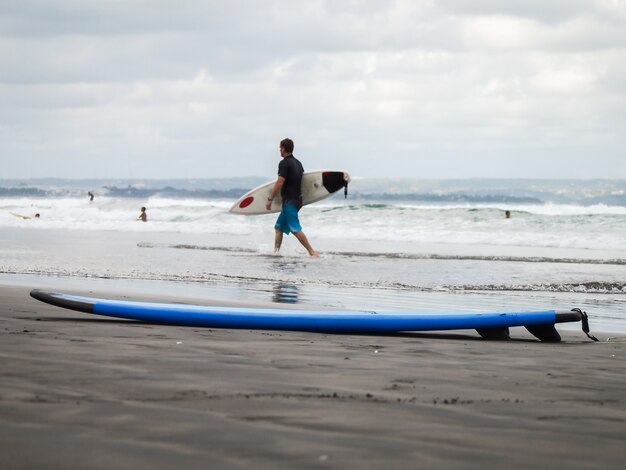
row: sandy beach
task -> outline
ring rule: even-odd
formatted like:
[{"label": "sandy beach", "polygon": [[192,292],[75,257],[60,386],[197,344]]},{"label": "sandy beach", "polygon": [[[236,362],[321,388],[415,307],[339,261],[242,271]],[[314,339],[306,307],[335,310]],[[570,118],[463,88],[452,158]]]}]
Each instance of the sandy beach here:
[{"label": "sandy beach", "polygon": [[[626,467],[626,131],[626,19],[626,0],[573,2],[419,1],[190,1],[177,8],[167,2],[59,1],[0,2],[0,308],[0,470],[375,469],[620,470]],[[554,320],[562,342],[542,342],[522,327],[510,327],[510,341],[485,340],[474,330],[363,334],[367,332],[478,326],[485,336],[501,336],[505,324],[526,324],[540,338],[551,339],[543,326]],[[89,311],[173,321],[163,325],[68,310],[42,302],[71,300]],[[131,305],[113,299],[184,304],[188,307]],[[218,328],[214,326],[310,329],[304,332]],[[258,308],[257,312],[224,309],[219,306]],[[309,310],[288,315],[272,309]]]},{"label": "sandy beach", "polygon": [[[471,333],[362,336],[202,329],[142,324],[90,316],[42,304],[28,297],[28,286],[0,285],[1,310],[0,459],[1,468],[173,468],[436,468],[622,468],[626,434],[624,396],[626,381],[625,342],[599,334],[601,343],[592,343],[580,332],[562,330],[563,344],[541,344],[528,336],[509,342],[488,342]],[[119,291],[117,297],[134,298]]]}]

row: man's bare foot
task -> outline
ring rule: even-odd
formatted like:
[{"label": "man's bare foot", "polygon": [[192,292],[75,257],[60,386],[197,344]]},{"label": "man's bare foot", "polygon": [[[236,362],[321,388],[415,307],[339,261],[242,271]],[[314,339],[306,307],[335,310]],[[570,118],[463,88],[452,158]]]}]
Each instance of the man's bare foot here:
[{"label": "man's bare foot", "polygon": [[313,251],[310,253],[311,257],[319,257],[319,256],[318,252],[314,251]]}]

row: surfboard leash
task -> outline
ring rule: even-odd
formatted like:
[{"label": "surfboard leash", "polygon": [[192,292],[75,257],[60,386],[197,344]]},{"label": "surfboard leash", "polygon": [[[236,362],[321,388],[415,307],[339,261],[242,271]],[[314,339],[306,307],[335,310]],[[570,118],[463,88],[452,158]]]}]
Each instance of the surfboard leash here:
[{"label": "surfboard leash", "polygon": [[590,330],[588,318],[588,314],[580,309],[581,308],[575,308],[571,310],[578,313],[581,315],[582,329],[585,334],[591,339],[596,342],[600,341],[594,335],[590,334]]}]

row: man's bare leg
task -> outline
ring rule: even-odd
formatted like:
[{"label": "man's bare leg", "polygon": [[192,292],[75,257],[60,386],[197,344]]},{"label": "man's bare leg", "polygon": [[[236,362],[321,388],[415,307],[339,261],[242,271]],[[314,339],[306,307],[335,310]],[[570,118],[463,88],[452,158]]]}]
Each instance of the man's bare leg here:
[{"label": "man's bare leg", "polygon": [[298,240],[307,250],[309,254],[313,257],[318,257],[318,253],[313,249],[303,231],[299,231],[301,232],[293,232],[293,234]]},{"label": "man's bare leg", "polygon": [[275,230],[275,253],[278,253],[282,244],[283,236],[283,232],[280,230]]}]

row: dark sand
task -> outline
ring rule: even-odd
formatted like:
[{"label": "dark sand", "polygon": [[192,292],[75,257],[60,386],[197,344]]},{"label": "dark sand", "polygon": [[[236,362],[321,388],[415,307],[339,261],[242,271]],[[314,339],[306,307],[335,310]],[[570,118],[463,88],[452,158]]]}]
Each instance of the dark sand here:
[{"label": "dark sand", "polygon": [[617,342],[592,343],[580,332],[562,332],[566,343],[547,344],[529,340],[487,342],[470,333],[390,336],[336,336],[319,334],[205,329],[150,325],[93,317],[40,303],[28,297],[29,288],[0,286],[0,468],[272,468],[623,468],[626,455],[626,343]]}]

